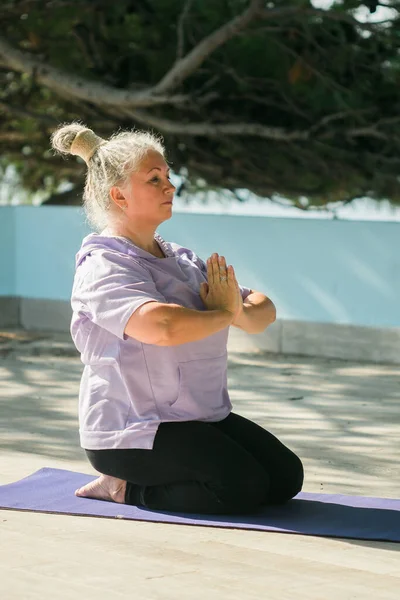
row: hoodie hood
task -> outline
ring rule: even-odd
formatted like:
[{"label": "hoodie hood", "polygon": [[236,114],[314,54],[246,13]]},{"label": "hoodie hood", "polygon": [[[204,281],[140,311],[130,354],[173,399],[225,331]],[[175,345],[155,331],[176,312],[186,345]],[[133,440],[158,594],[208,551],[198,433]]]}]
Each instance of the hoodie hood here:
[{"label": "hoodie hood", "polygon": [[[81,247],[75,256],[75,267],[77,268],[85,259],[91,253],[96,250],[114,250],[124,254],[127,254],[135,258],[139,258],[152,261],[165,260],[156,257],[150,253],[137,246],[128,238],[121,236],[109,235],[105,229],[100,233],[92,233],[86,236],[82,241]],[[175,254],[170,244],[167,242],[156,232],[154,238],[161,247],[166,257],[175,257]]]}]

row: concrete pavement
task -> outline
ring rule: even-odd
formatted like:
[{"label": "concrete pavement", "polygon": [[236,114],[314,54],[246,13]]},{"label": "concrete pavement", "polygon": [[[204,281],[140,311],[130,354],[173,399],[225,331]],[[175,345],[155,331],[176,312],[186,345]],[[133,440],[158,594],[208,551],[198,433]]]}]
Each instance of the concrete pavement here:
[{"label": "concrete pavement", "polygon": [[[84,598],[88,600],[133,598],[143,600],[202,599],[235,600],[267,598],[271,600],[398,599],[400,580],[400,544],[331,539],[283,534],[135,522],[8,511],[0,511],[0,598],[6,600]],[[306,473],[304,491],[400,497],[399,444],[400,367],[308,358],[240,353],[230,347],[229,385],[235,410],[267,428],[302,457]],[[77,399],[82,366],[67,334],[10,330],[0,332],[0,485],[17,480],[44,466],[94,473],[79,446],[77,426]]]}]

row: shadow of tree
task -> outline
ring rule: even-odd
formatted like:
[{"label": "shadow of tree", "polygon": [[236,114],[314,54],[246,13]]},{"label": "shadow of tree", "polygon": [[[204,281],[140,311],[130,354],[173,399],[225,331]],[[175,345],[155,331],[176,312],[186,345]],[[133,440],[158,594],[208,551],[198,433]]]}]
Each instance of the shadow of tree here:
[{"label": "shadow of tree", "polygon": [[[334,492],[380,496],[399,496],[395,491],[397,467],[400,459],[398,441],[400,385],[400,367],[393,365],[375,365],[327,359],[291,356],[230,353],[228,366],[229,389],[235,411],[255,421],[273,433],[301,457],[305,465],[306,476],[304,489],[311,491]],[[0,360],[0,449],[69,460],[80,460],[85,456],[79,444],[78,425],[78,403],[79,385],[83,366],[77,356],[52,356],[51,352],[34,355],[15,349]]]},{"label": "shadow of tree", "polygon": [[398,438],[400,418],[398,407],[400,396],[400,367],[395,365],[380,365],[304,357],[234,353],[229,356],[229,387],[234,410],[255,421],[278,437],[302,458],[306,468],[305,486],[312,482],[315,492],[319,483],[319,491],[350,493],[380,496],[399,496],[396,491],[397,467],[400,460]]},{"label": "shadow of tree", "polygon": [[57,458],[74,460],[82,459],[82,450],[79,445],[78,422],[77,418],[79,385],[82,368],[80,361],[74,357],[34,356],[13,352],[0,362],[1,391],[0,396],[0,448],[4,451],[8,450]]}]

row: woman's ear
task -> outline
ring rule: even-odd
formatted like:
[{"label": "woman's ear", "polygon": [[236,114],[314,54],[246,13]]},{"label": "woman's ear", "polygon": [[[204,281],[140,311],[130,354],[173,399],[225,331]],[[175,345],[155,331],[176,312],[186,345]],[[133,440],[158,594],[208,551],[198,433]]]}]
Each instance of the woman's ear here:
[{"label": "woman's ear", "polygon": [[127,202],[126,201],[125,196],[122,190],[117,186],[113,186],[110,190],[110,196],[112,200],[120,209],[124,210],[126,207]]}]

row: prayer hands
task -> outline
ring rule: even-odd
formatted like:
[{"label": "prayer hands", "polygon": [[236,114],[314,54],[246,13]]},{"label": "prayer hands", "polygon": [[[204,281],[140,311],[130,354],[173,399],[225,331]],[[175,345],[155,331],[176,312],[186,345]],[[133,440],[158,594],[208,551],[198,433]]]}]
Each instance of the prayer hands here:
[{"label": "prayer hands", "polygon": [[208,283],[202,283],[200,287],[200,297],[208,310],[225,310],[231,312],[233,316],[233,323],[238,319],[243,309],[243,302],[238,283],[232,265],[227,266],[224,256],[220,256],[215,252],[211,257],[207,259],[207,267]]}]

